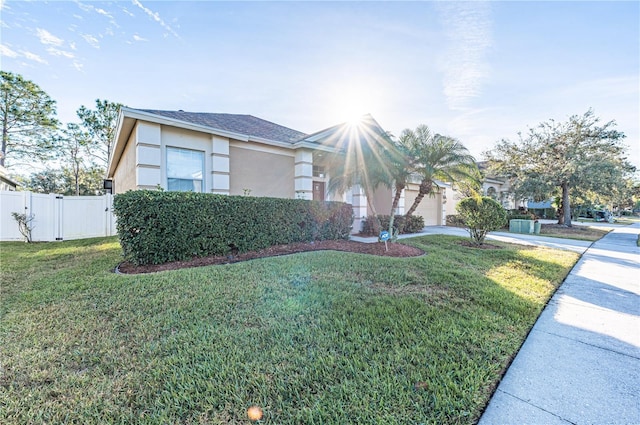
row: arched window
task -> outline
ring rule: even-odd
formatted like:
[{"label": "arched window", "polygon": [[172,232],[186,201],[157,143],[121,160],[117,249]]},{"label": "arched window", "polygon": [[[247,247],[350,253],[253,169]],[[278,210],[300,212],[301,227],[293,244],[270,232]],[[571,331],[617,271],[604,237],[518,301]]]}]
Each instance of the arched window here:
[{"label": "arched window", "polygon": [[495,200],[497,200],[497,193],[495,188],[493,187],[489,187],[487,190],[487,196]]}]

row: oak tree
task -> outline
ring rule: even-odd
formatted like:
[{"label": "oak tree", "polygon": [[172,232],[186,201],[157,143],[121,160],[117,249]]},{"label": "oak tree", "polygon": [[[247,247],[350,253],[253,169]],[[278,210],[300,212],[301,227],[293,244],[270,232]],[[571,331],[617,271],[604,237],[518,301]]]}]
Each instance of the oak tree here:
[{"label": "oak tree", "polygon": [[600,119],[590,110],[584,114],[571,116],[565,123],[550,120],[530,129],[526,135],[519,134],[519,140],[514,142],[504,139],[497,143],[493,150],[485,153],[492,171],[509,179],[513,191],[516,195],[516,199],[532,199],[538,201],[548,199],[557,194],[561,197],[559,223],[571,227],[571,209],[570,196],[589,191],[608,195],[620,187],[635,169],[627,160],[622,142],[625,136],[622,132],[615,130],[616,123],[612,120],[600,126]]}]

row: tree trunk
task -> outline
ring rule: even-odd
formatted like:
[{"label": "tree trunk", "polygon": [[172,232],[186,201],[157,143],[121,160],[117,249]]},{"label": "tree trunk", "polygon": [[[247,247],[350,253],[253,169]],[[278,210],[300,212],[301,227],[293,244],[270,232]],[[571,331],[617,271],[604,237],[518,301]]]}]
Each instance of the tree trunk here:
[{"label": "tree trunk", "polygon": [[395,188],[395,193],[392,204],[391,209],[391,215],[394,215],[396,210],[398,207],[399,201],[401,197],[403,191],[406,185],[402,184],[396,183]]},{"label": "tree trunk", "polygon": [[393,227],[395,218],[396,210],[398,206],[402,193],[404,189],[405,185],[401,183],[396,183],[395,188],[395,193],[392,204],[390,214],[389,228],[388,231],[393,240],[399,234],[403,231],[404,224],[402,222],[400,228],[399,226],[397,233],[394,234]]},{"label": "tree trunk", "polygon": [[379,235],[381,231],[382,227],[376,210],[375,207],[371,201],[371,197],[369,193],[365,190],[365,195],[367,199],[367,203],[368,207],[371,212],[371,216],[373,216],[373,220],[374,232]]},{"label": "tree trunk", "polygon": [[74,170],[75,176],[75,195],[78,196],[80,195],[79,190],[79,168],[77,168]]},{"label": "tree trunk", "polygon": [[563,225],[564,225],[564,219],[565,219],[563,210],[562,201],[560,201],[560,205],[558,209],[558,223],[556,224]]},{"label": "tree trunk", "polygon": [[569,185],[566,181],[562,183],[562,205],[564,220],[564,225],[572,228],[571,215],[570,203],[569,194]]},{"label": "tree trunk", "polygon": [[409,217],[413,214],[424,197],[426,195],[430,194],[432,190],[432,182],[425,180],[423,180],[420,185],[419,192],[414,201],[412,205],[409,209],[405,214],[405,223]]},{"label": "tree trunk", "polygon": [[0,155],[0,166],[5,166],[5,159],[8,141],[9,137],[8,130],[8,112],[9,114],[8,107],[9,109],[8,102],[8,94],[6,92],[3,107],[5,108],[2,126],[2,143]]}]

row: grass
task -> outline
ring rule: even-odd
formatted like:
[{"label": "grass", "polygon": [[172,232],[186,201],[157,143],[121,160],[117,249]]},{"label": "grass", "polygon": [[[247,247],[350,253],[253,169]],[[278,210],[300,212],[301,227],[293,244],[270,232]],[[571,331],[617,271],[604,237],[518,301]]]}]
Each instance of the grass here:
[{"label": "grass", "polygon": [[616,227],[615,225],[607,226],[596,226],[574,225],[572,227],[568,227],[553,225],[542,224],[541,227],[540,235],[544,236],[573,239],[591,241],[597,241]]},{"label": "grass", "polygon": [[33,244],[1,243],[0,368],[0,424],[58,423],[247,424],[246,408],[255,403],[265,410],[264,424],[463,424],[476,422],[504,371],[546,303],[579,256],[573,252],[501,244],[504,249],[480,250],[459,245],[460,237],[426,236],[403,241],[426,250],[426,256],[411,258],[381,258],[351,253],[313,252],[227,265],[132,276],[115,275],[111,272],[122,254],[115,238]]}]

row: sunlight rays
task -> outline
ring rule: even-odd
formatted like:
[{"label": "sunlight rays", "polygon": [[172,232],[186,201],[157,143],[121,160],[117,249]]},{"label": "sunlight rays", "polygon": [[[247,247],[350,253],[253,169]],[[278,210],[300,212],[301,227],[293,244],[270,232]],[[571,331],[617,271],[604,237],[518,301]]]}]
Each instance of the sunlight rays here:
[{"label": "sunlight rays", "polygon": [[379,185],[390,186],[393,182],[393,173],[390,166],[396,147],[384,131],[370,115],[364,115],[355,120],[343,124],[337,127],[335,132],[325,139],[322,143],[331,147],[342,154],[335,160],[339,163],[334,164],[334,177],[339,183],[331,186],[343,192],[356,185],[360,185],[369,197]]}]

